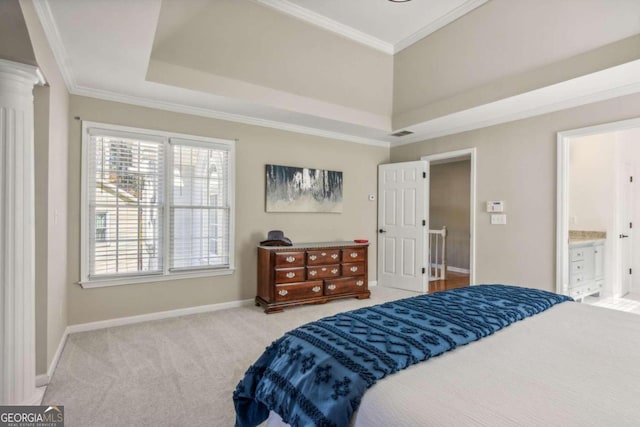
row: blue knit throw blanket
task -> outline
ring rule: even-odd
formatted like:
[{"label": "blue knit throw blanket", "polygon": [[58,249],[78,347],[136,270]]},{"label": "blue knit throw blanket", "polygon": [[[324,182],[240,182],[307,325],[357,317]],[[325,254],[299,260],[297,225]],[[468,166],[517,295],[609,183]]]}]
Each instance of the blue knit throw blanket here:
[{"label": "blue knit throw blanket", "polygon": [[284,421],[293,426],[348,426],[353,413],[357,410],[364,392],[378,380],[409,366],[489,335],[515,322],[536,314],[572,298],[540,290],[504,285],[479,285],[404,299],[342,313],[306,324],[291,331],[271,344],[253,366],[249,368],[233,394],[237,427],[256,426],[268,418],[269,410],[278,413]]}]

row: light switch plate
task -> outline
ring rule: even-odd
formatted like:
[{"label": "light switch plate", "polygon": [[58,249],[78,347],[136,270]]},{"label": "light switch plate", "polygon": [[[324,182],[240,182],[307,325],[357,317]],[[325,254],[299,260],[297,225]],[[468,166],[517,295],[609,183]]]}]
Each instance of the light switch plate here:
[{"label": "light switch plate", "polygon": [[491,217],[491,224],[494,225],[505,225],[507,222],[506,214],[492,214]]}]

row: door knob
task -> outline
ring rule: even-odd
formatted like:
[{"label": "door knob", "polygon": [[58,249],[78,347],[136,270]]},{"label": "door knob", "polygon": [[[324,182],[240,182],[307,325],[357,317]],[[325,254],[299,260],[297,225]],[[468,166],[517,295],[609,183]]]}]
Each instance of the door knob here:
[{"label": "door knob", "polygon": [[624,234],[620,234],[619,237],[620,238],[628,238],[629,236]]},{"label": "door knob", "polygon": [[379,233],[386,233],[386,230],[382,229],[379,229]]}]

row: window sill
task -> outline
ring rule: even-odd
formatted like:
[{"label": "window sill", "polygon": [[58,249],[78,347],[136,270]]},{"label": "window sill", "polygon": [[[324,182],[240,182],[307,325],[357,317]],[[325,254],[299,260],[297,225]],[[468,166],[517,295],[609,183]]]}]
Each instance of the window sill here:
[{"label": "window sill", "polygon": [[131,277],[88,280],[80,281],[78,282],[84,289],[136,284],[167,281],[177,280],[218,276],[225,275],[230,275],[235,272],[235,268],[229,268],[225,269],[173,273],[166,275],[130,276]]}]

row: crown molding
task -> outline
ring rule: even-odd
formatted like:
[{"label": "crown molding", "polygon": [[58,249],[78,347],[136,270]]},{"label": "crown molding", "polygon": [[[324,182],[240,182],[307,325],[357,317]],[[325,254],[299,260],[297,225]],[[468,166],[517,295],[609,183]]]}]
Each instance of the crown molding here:
[{"label": "crown molding", "polygon": [[57,64],[60,70],[69,93],[77,95],[140,106],[187,114],[276,129],[374,146],[389,147],[389,142],[334,132],[271,120],[257,118],[198,107],[135,96],[77,85],[70,63],[69,56],[65,48],[48,0],[34,0],[34,5]]},{"label": "crown molding", "polygon": [[351,135],[271,120],[258,118],[187,105],[118,93],[99,89],[77,86],[71,92],[71,94],[144,107],[223,120],[233,122],[269,128],[316,136],[373,146],[389,148],[390,142]]},{"label": "crown molding", "polygon": [[393,44],[379,39],[322,15],[292,3],[286,0],[253,0],[256,2],[322,28],[385,53],[392,55],[396,52]]},{"label": "crown molding", "polygon": [[469,0],[457,8],[451,11],[445,15],[427,25],[411,35],[396,43],[393,47],[393,54],[397,53],[438,30],[449,24],[475,9],[485,4],[489,0]]},{"label": "crown molding", "polygon": [[485,3],[489,0],[470,0],[436,20],[430,23],[414,33],[395,44],[383,41],[375,37],[305,8],[297,5],[287,0],[253,0],[256,2],[272,8],[304,21],[338,34],[357,42],[361,43],[379,51],[392,55],[397,53],[452,22]]},{"label": "crown molding", "polygon": [[36,13],[40,21],[56,62],[64,81],[68,91],[71,92],[75,87],[75,80],[70,63],[69,56],[64,45],[50,6],[48,0],[34,0],[33,3]]}]

